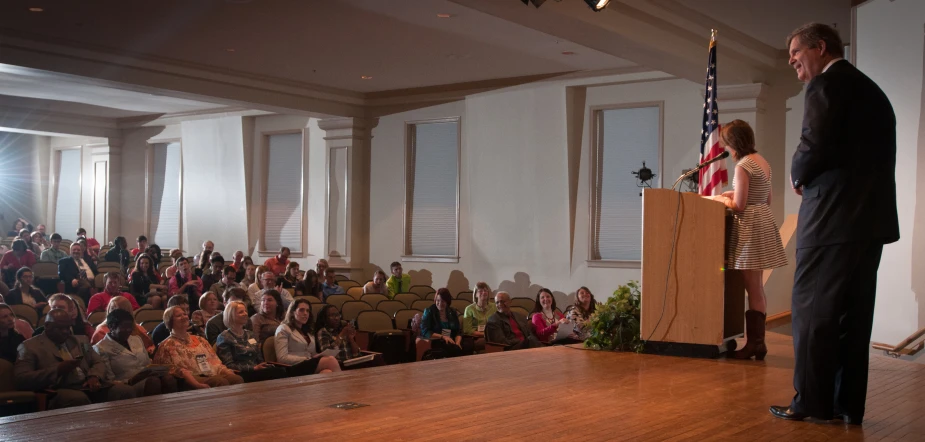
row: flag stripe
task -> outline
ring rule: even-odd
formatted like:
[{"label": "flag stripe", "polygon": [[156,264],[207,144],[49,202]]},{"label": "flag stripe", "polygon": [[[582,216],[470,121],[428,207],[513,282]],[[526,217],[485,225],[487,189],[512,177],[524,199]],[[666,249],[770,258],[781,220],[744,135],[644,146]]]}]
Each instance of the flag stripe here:
[{"label": "flag stripe", "polygon": [[[718,121],[718,107],[716,99],[717,92],[716,41],[711,38],[709,52],[707,74],[705,86],[705,97],[702,134],[700,150],[700,162],[703,163],[723,153],[723,149],[719,144],[719,134],[721,127]],[[725,166],[725,161],[721,160],[700,171],[699,180],[699,194],[704,195],[715,195],[721,193],[723,187],[728,184],[728,173]]]}]

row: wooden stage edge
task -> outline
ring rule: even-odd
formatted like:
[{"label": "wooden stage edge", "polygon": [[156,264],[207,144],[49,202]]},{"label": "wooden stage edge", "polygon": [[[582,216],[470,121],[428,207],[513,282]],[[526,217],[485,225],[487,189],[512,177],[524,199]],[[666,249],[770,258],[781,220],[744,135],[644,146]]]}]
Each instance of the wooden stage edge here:
[{"label": "wooden stage edge", "polygon": [[[867,413],[863,427],[849,426],[839,421],[827,423],[789,422],[773,418],[767,411],[769,404],[787,404],[792,396],[792,342],[788,336],[768,333],[769,353],[764,362],[696,359],[556,347],[407,364],[182,393],[23,415],[0,419],[0,440],[172,440],[415,440],[919,440],[925,439],[925,366],[876,355],[871,357]],[[332,409],[329,405],[342,402],[358,402],[369,406],[350,410]]]}]

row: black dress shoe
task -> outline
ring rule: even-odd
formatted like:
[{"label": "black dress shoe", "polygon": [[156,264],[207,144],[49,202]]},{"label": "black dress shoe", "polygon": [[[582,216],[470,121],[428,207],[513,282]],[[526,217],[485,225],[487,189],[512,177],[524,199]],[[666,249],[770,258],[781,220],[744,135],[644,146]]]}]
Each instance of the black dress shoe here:
[{"label": "black dress shoe", "polygon": [[793,411],[789,406],[771,406],[769,410],[771,414],[775,417],[787,420],[800,421],[810,416],[806,414]]},{"label": "black dress shoe", "polygon": [[840,414],[835,417],[842,420],[847,424],[852,425],[862,425],[862,418],[851,417],[850,415],[846,414]]}]

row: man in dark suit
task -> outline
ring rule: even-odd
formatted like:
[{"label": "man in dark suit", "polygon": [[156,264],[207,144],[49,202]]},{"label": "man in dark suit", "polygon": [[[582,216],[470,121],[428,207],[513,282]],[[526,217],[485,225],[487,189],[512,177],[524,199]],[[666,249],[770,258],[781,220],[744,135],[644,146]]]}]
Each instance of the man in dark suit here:
[{"label": "man in dark suit", "polygon": [[486,341],[490,343],[501,344],[507,346],[506,350],[514,350],[541,347],[543,346],[535,335],[526,318],[517,314],[510,309],[511,299],[507,292],[499,291],[494,298],[498,310],[487,319],[485,331]]},{"label": "man in dark suit", "polygon": [[803,197],[798,217],[796,264],[792,301],[792,324],[795,355],[794,384],[796,394],[789,406],[771,406],[773,416],[791,420],[840,418],[851,424],[860,424],[864,416],[867,387],[869,348],[875,300],[876,280],[883,245],[899,240],[895,176],[896,146],[896,120],[890,101],[876,84],[843,58],[843,45],[836,31],[829,26],[813,23],[797,29],[788,38],[790,63],[806,86],[801,141],[792,159],[791,178],[794,191]]},{"label": "man in dark suit", "polygon": [[82,246],[77,243],[73,243],[70,249],[70,256],[62,259],[58,261],[58,274],[65,288],[65,293],[70,294],[76,294],[84,299],[85,303],[89,301],[91,284],[95,277],[98,271],[92,261],[84,260]]}]

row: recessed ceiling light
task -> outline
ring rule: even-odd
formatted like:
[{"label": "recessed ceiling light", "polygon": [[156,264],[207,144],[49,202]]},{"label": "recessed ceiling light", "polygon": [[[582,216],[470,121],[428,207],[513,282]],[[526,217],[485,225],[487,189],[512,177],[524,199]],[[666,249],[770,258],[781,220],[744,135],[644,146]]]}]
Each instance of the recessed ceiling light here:
[{"label": "recessed ceiling light", "polygon": [[447,13],[438,13],[437,16],[439,18],[450,18],[454,16],[454,15]]},{"label": "recessed ceiling light", "polygon": [[372,76],[363,75],[362,77],[361,75],[361,79],[365,80],[369,80],[373,78]]},{"label": "recessed ceiling light", "polygon": [[560,53],[563,55],[575,55],[575,52],[571,51],[564,51]]},{"label": "recessed ceiling light", "polygon": [[237,51],[233,48],[226,48],[225,50],[228,52],[234,52]]},{"label": "recessed ceiling light", "polygon": [[39,7],[31,7],[30,6],[29,11],[34,12],[43,12],[44,10],[43,8]]}]

